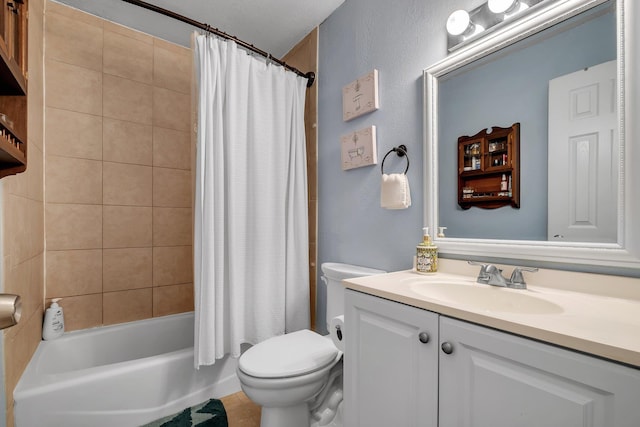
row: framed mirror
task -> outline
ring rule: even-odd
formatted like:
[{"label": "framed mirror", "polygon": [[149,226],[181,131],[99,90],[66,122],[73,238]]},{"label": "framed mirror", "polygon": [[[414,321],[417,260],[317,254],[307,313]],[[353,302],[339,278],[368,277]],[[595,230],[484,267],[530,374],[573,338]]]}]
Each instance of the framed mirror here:
[{"label": "framed mirror", "polygon": [[[425,224],[433,228],[447,227],[447,237],[435,237],[440,252],[458,257],[514,259],[639,269],[640,262],[640,167],[632,167],[640,162],[640,120],[633,120],[640,112],[640,31],[633,28],[640,20],[640,7],[631,0],[546,0],[537,4],[520,17],[515,16],[475,39],[424,71],[425,189]],[[482,129],[503,128],[520,122],[520,207],[504,206],[498,209],[462,208],[458,205],[458,138],[473,135]],[[605,125],[584,125],[594,117],[607,116]],[[466,197],[473,197],[473,189],[468,188]]]}]

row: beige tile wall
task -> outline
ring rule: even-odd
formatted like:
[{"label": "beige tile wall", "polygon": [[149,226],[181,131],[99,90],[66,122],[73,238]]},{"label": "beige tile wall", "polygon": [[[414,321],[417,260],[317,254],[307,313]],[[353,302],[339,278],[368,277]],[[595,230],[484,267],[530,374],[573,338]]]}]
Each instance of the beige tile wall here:
[{"label": "beige tile wall", "polygon": [[29,10],[28,65],[28,116],[27,120],[28,162],[26,171],[20,174],[3,178],[0,182],[2,196],[0,204],[2,220],[2,272],[3,292],[21,295],[23,306],[22,318],[16,326],[6,329],[2,333],[4,344],[4,383],[6,398],[6,426],[13,426],[13,391],[20,377],[41,339],[44,290],[44,216],[43,193],[43,79],[42,71],[43,59],[43,0],[29,0],[28,5]]},{"label": "beige tile wall", "polygon": [[191,163],[190,159],[191,51],[186,49],[54,2],[47,2],[45,25],[45,145],[46,300],[62,296],[67,331],[135,320],[193,310]]},{"label": "beige tile wall", "polygon": [[[311,328],[316,330],[316,318],[317,260],[317,209],[318,203],[317,192],[317,109],[318,81],[317,78],[313,85],[307,89],[305,103],[305,128],[307,159],[309,230],[309,259]],[[304,72],[312,71],[318,74],[318,28],[316,27],[283,57],[284,61]]]}]

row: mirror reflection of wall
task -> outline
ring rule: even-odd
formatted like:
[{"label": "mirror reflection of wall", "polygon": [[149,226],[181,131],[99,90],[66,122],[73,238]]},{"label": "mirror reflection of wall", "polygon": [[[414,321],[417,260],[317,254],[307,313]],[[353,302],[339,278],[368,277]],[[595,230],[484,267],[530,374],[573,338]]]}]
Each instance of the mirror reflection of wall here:
[{"label": "mirror reflection of wall", "polygon": [[[548,127],[548,89],[550,80],[575,71],[616,59],[616,15],[613,5],[608,3],[577,16],[562,24],[562,33],[554,26],[535,36],[523,40],[476,63],[472,63],[440,79],[438,88],[439,190],[439,212],[440,224],[448,227],[448,237],[547,241],[548,180],[547,156],[552,154],[547,150]],[[475,134],[478,130],[494,126],[505,127],[520,121],[521,197],[520,209],[505,207],[489,210],[474,208],[462,211],[457,202],[457,141],[460,136]],[[584,15],[588,15],[590,19],[585,21]]]}]

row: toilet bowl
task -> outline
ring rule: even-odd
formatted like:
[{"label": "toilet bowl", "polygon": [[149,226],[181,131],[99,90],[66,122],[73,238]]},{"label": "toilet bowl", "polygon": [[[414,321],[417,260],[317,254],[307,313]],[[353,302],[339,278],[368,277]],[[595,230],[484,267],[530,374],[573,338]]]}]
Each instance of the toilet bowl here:
[{"label": "toilet bowl", "polygon": [[327,382],[331,369],[341,361],[342,353],[337,350],[331,341],[309,330],[303,330],[270,339],[246,351],[239,362],[237,373],[244,392],[253,401],[262,407],[261,426],[298,427],[310,425],[310,404],[321,391]]},{"label": "toilet bowl", "polygon": [[[309,330],[302,330],[268,339],[252,347],[242,354],[238,362],[237,373],[243,391],[254,402],[262,407],[261,427],[342,427],[341,411],[342,395],[342,353],[334,344],[330,336],[324,336]],[[324,263],[321,268],[324,274],[323,279],[327,285],[327,329],[332,318],[344,313],[344,290],[342,279],[384,273],[384,271],[369,268],[337,263]]]}]

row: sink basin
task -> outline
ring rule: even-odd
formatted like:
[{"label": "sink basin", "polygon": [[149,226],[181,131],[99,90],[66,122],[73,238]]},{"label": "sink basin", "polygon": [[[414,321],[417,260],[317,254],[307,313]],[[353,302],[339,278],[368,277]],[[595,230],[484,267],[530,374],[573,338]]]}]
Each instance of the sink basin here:
[{"label": "sink basin", "polygon": [[563,311],[561,306],[533,295],[530,291],[507,289],[499,287],[465,282],[445,281],[433,281],[419,280],[408,284],[411,291],[428,298],[446,303],[466,306],[480,310],[494,312],[503,312],[527,314],[542,314],[559,313]]}]

